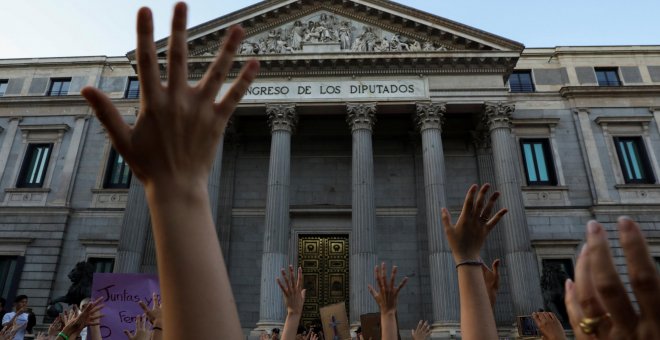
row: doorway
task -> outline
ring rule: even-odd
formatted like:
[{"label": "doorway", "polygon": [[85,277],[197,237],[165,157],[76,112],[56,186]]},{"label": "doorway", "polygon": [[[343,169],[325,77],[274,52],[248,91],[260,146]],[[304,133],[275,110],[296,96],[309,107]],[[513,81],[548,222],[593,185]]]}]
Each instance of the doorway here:
[{"label": "doorway", "polygon": [[349,252],[348,235],[336,234],[329,235],[321,234],[314,234],[310,235],[300,234],[298,240],[298,263],[302,268],[304,286],[306,290],[306,295],[302,318],[302,325],[307,325],[321,319],[319,312],[321,307],[340,302],[345,302],[347,312],[349,308]]}]

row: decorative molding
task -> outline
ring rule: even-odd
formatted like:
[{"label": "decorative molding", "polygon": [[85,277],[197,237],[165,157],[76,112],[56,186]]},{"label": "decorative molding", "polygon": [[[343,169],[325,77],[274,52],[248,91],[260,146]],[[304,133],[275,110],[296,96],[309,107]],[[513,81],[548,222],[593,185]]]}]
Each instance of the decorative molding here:
[{"label": "decorative molding", "polygon": [[427,129],[437,129],[441,130],[445,120],[444,116],[446,112],[446,103],[416,103],[416,114],[415,119],[417,126],[420,131],[423,131]]},{"label": "decorative molding", "polygon": [[653,120],[653,116],[608,116],[604,117],[596,117],[595,122],[600,125],[615,124],[640,124],[644,125],[649,123]]},{"label": "decorative molding", "polygon": [[291,132],[293,131],[297,122],[296,108],[295,104],[266,104],[266,113],[268,118],[268,122],[272,132],[282,130],[286,131]]},{"label": "decorative molding", "polygon": [[617,87],[599,86],[570,86],[562,87],[559,92],[561,96],[568,99],[590,97],[617,98],[644,97],[656,97],[660,96],[660,85],[628,85]]},{"label": "decorative molding", "polygon": [[0,240],[0,255],[17,256],[25,256],[27,250],[27,246],[34,241],[34,238],[22,238],[6,237],[2,237]]},{"label": "decorative molding", "polygon": [[513,126],[547,126],[554,127],[559,123],[560,119],[561,118],[540,118],[536,119],[512,119],[512,122],[511,120]]},{"label": "decorative molding", "polygon": [[[125,209],[128,199],[128,193],[129,189],[92,189],[92,208],[119,209]],[[137,180],[137,178],[133,178],[133,180]]]},{"label": "decorative molding", "polygon": [[377,109],[376,103],[347,103],[346,105],[348,114],[347,121],[350,126],[352,131],[363,129],[372,130],[372,129],[376,122],[376,116],[375,116]]},{"label": "decorative molding", "polygon": [[491,148],[491,139],[488,130],[484,129],[480,129],[478,130],[474,130],[470,131],[471,140],[475,148],[479,152],[484,152]]},{"label": "decorative molding", "polygon": [[512,125],[512,114],[515,110],[515,104],[510,103],[498,102],[496,103],[488,102],[484,104],[484,112],[483,119],[485,124],[491,131],[498,128],[505,128],[510,129]]},{"label": "decorative molding", "polygon": [[526,186],[521,188],[523,195],[523,200],[526,207],[545,207],[568,206],[570,205],[569,196],[568,197],[569,189],[567,186]]}]

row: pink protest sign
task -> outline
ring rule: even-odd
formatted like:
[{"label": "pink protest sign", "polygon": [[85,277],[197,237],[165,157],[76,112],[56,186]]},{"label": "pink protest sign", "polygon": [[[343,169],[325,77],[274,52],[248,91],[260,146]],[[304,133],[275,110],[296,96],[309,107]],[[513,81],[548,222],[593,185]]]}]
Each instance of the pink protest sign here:
[{"label": "pink protest sign", "polygon": [[156,275],[146,274],[95,273],[93,278],[92,293],[93,300],[99,297],[104,297],[102,314],[105,316],[101,319],[101,335],[104,340],[125,340],[126,336],[122,333],[124,329],[132,331],[135,329],[135,317],[144,313],[138,304],[139,301],[143,301],[152,307],[152,293],[156,292],[159,299],[160,297],[160,291],[158,278]]}]

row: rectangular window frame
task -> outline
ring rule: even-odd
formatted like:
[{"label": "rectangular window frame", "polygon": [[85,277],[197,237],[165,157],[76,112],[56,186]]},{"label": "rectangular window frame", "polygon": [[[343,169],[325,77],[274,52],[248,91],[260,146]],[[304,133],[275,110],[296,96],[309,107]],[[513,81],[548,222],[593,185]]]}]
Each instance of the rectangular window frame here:
[{"label": "rectangular window frame", "polygon": [[[127,81],[127,84],[124,96],[125,99],[139,99],[140,91],[140,85],[139,81],[137,77],[129,77]],[[137,88],[132,88],[132,84],[137,84]]]},{"label": "rectangular window frame", "polygon": [[[509,77],[508,81],[509,89],[511,93],[533,93],[536,91],[532,70],[514,70]],[[520,75],[525,75],[529,76],[529,84],[523,84],[520,80]],[[514,77],[518,79],[518,82],[514,85],[512,85],[511,81]]]},{"label": "rectangular window frame", "polygon": [[[43,188],[48,172],[54,148],[54,143],[29,143],[25,152],[16,185],[17,188]],[[38,159],[33,163],[32,161],[34,157],[32,154],[42,147],[47,147],[48,151],[46,155],[37,155]],[[27,176],[34,177],[35,173],[31,170],[34,165],[38,169],[42,169],[36,175],[40,177],[35,181],[32,180]]]},{"label": "rectangular window frame", "polygon": [[[605,87],[616,87],[623,86],[619,72],[619,67],[595,67],[594,70],[598,86]],[[604,76],[604,79],[602,81],[600,75]]]},{"label": "rectangular window frame", "polygon": [[9,301],[13,301],[17,292],[25,261],[25,257],[18,255],[8,255],[0,254],[0,296],[5,297]]},{"label": "rectangular window frame", "polygon": [[[654,174],[644,140],[642,136],[613,136],[613,141],[623,179],[625,184],[652,184],[656,183],[655,174]],[[629,148],[624,148],[626,152],[624,153],[621,149],[621,142],[634,142],[637,148],[639,159],[637,165],[630,163],[631,156],[629,153]],[[643,172],[642,178],[631,178],[632,172],[638,173]]]},{"label": "rectangular window frame", "polygon": [[115,257],[97,256],[91,256],[87,258],[87,262],[91,264],[94,268],[94,273],[113,273],[115,265]]},{"label": "rectangular window frame", "polygon": [[0,97],[6,96],[5,95],[8,88],[8,83],[9,83],[8,79],[0,79]]},{"label": "rectangular window frame", "polygon": [[[528,186],[558,186],[557,173],[555,167],[555,161],[552,153],[551,144],[549,138],[519,138],[520,151],[522,156],[523,165],[523,169],[525,173],[526,181]],[[532,151],[534,155],[533,159],[528,159],[528,157],[525,146],[528,144],[540,144],[542,149],[546,171],[546,173],[548,180],[540,180],[541,175],[540,168],[536,154],[538,150],[536,148]],[[529,172],[529,164],[531,161],[534,168],[536,180],[535,181]]]},{"label": "rectangular window frame", "polygon": [[69,90],[71,83],[72,77],[66,78],[51,78],[49,87],[48,91],[46,95],[49,96],[64,96],[68,95]]},{"label": "rectangular window frame", "polygon": [[[109,154],[104,177],[103,186],[104,189],[129,189],[132,177],[132,173],[129,168],[125,160],[115,149],[111,147]],[[119,175],[115,171],[117,168],[114,166],[120,156],[122,160],[119,170]],[[114,178],[118,175],[119,177],[119,181],[115,181]],[[126,181],[121,180],[124,176],[126,177]],[[127,175],[123,175],[121,174],[127,172]]]}]

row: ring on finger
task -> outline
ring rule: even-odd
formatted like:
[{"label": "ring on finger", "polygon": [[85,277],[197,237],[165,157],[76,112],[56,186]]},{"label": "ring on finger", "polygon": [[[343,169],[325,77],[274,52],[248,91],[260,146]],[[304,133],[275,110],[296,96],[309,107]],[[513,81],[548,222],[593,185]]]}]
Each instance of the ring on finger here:
[{"label": "ring on finger", "polygon": [[611,317],[610,313],[606,313],[606,314],[596,317],[591,318],[587,317],[582,318],[582,320],[578,323],[581,329],[584,334],[589,335],[595,334],[602,321]]}]

